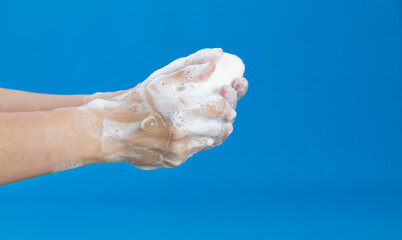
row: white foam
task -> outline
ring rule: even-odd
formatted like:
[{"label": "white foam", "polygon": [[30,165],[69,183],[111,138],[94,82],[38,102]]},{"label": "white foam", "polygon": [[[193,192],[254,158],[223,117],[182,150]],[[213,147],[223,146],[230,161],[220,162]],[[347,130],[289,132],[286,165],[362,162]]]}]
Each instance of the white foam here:
[{"label": "white foam", "polygon": [[[212,120],[204,117],[197,116],[173,109],[172,106],[186,108],[180,100],[180,98],[186,102],[187,104],[196,108],[202,108],[203,104],[209,101],[226,101],[229,106],[229,103],[219,95],[222,86],[227,85],[231,86],[236,79],[243,77],[245,67],[241,59],[234,55],[226,53],[224,53],[217,63],[214,71],[207,80],[188,83],[183,86],[186,89],[179,91],[175,88],[166,88],[159,79],[154,79],[155,82],[150,84],[158,91],[151,90],[155,107],[164,117],[170,121],[173,126],[180,127],[198,134],[206,134],[212,131],[217,132],[217,128],[222,125],[222,118],[217,118]],[[197,70],[197,68],[205,68],[205,65],[192,65],[192,70],[198,74],[201,70]]]}]

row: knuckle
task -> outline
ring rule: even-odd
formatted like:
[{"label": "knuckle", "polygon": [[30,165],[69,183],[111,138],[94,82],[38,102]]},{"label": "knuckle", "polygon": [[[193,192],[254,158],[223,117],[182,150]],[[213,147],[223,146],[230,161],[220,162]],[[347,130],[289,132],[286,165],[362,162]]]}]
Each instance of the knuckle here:
[{"label": "knuckle", "polygon": [[170,132],[170,137],[172,140],[176,140],[186,137],[188,135],[188,131],[185,130],[180,128],[172,128]]},{"label": "knuckle", "polygon": [[171,168],[179,166],[186,160],[186,155],[180,154],[171,153],[167,153],[163,155],[164,161],[164,165],[169,168]]},{"label": "knuckle", "polygon": [[170,152],[171,153],[175,154],[178,157],[186,152],[187,149],[186,148],[182,143],[173,142],[169,144],[169,148]]},{"label": "knuckle", "polygon": [[209,114],[213,117],[217,117],[221,116],[224,111],[226,107],[226,105],[224,101],[222,100],[218,101],[211,101],[206,104],[206,109]]}]

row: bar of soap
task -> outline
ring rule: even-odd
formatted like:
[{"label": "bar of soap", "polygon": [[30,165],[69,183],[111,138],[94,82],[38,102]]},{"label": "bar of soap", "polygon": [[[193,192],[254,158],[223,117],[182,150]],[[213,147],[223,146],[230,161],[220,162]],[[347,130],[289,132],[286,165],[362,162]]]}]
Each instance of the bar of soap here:
[{"label": "bar of soap", "polygon": [[226,84],[231,86],[235,79],[242,78],[245,70],[245,66],[242,60],[238,56],[227,53],[223,53],[223,55],[216,64],[216,67],[214,71],[208,79],[206,83],[208,86],[214,89],[214,91],[219,91],[221,87]]}]

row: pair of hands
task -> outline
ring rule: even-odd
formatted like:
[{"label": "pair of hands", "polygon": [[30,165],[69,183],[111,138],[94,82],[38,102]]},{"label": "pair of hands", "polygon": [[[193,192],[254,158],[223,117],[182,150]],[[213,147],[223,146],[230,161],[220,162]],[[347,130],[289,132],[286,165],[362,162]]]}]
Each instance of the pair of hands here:
[{"label": "pair of hands", "polygon": [[222,85],[219,92],[210,90],[206,87],[206,82],[215,69],[216,64],[223,55],[222,49],[203,49],[187,57],[178,59],[152,74],[143,82],[131,89],[112,93],[98,93],[86,98],[88,103],[80,108],[90,112],[102,123],[102,131],[99,138],[101,152],[99,158],[104,162],[113,162],[126,161],[142,169],[149,169],[175,167],[180,165],[195,153],[221,144],[233,130],[233,122],[236,115],[235,109],[237,101],[247,92],[248,82],[242,76],[235,80],[232,85]]}]

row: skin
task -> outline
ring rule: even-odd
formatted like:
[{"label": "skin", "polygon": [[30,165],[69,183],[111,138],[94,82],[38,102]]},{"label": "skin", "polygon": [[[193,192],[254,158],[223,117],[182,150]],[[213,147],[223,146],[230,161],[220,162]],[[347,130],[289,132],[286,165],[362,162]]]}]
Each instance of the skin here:
[{"label": "skin", "polygon": [[21,91],[16,90],[4,89],[0,88],[0,112],[20,112],[43,111],[48,111],[53,110],[58,108],[71,107],[77,107],[85,104],[85,97],[88,95],[60,95],[44,94]]},{"label": "skin", "polygon": [[[248,82],[243,78],[235,80],[232,86],[223,85],[219,94],[222,100],[218,102],[206,102],[197,108],[191,106],[181,107],[181,111],[189,112],[196,116],[213,119],[223,116],[225,122],[222,126],[224,135],[215,136],[207,136],[215,139],[214,145],[198,149],[190,149],[186,146],[194,133],[171,127],[167,121],[162,115],[154,111],[147,113],[136,111],[133,104],[147,105],[153,110],[153,103],[138,96],[146,93],[147,89],[152,87],[149,79],[160,79],[166,83],[166,87],[176,87],[185,85],[192,81],[205,81],[215,69],[216,62],[222,54],[222,49],[214,49],[202,55],[198,52],[186,58],[179,59],[154,73],[144,82],[145,88],[136,87],[123,91],[104,93],[98,93],[91,95],[57,95],[41,94],[5,89],[0,89],[0,185],[55,172],[60,171],[60,167],[69,169],[85,165],[97,163],[125,161],[141,168],[150,166],[153,168],[162,167],[166,168],[179,166],[193,153],[221,144],[233,130],[232,124],[236,115],[235,109],[237,101],[247,92]],[[105,119],[121,123],[140,123],[146,116],[151,114],[157,123],[151,132],[130,133],[120,138],[105,138],[102,134],[102,130]],[[118,108],[112,107],[100,108],[92,107],[93,100],[105,100]],[[204,69],[190,79],[187,71],[191,65],[198,65]],[[116,159],[115,154],[121,156]]]}]

